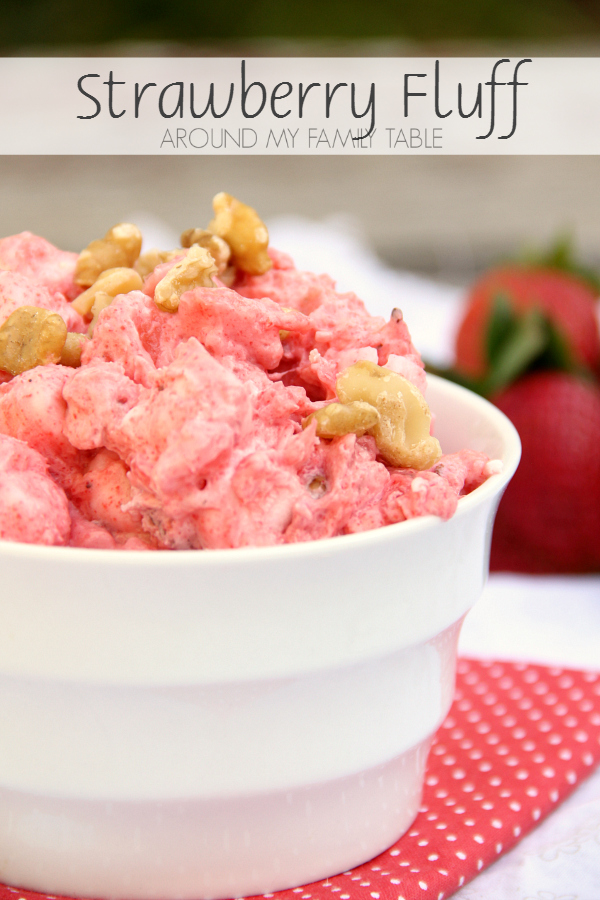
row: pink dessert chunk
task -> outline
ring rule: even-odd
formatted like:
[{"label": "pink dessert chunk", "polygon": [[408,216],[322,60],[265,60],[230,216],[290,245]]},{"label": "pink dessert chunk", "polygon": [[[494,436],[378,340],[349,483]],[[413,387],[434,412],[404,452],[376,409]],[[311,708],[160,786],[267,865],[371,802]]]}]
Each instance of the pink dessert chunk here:
[{"label": "pink dessert chunk", "polygon": [[[320,437],[308,416],[335,400],[339,374],[363,360],[404,376],[422,395],[427,388],[424,367],[399,309],[388,320],[370,315],[354,293],[338,294],[330,277],[297,271],[287,255],[270,250],[273,267],[262,276],[237,272],[229,288],[217,276],[213,284],[182,291],[176,312],[165,312],[155,301],[155,290],[189,251],[182,254],[156,267],[145,279],[143,289],[117,295],[100,313],[81,354],[81,365],[73,368],[58,364],[39,365],[15,376],[0,371],[0,537],[7,540],[104,549],[212,549],[275,545],[351,534],[426,515],[450,518],[463,494],[471,492],[497,470],[485,455],[467,450],[441,458],[427,470],[390,466],[370,433]],[[92,315],[84,318],[67,302],[79,293],[73,281],[76,256],[56,249],[41,238],[25,233],[0,240],[0,326],[16,308],[28,304],[61,314],[70,332],[86,333]]]}]

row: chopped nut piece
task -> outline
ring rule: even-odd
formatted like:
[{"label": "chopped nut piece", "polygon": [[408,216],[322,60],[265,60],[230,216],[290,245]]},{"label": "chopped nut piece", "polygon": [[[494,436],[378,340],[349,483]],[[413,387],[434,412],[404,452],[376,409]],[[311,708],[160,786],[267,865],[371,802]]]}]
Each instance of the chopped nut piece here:
[{"label": "chopped nut piece", "polygon": [[[282,342],[288,339],[291,333],[291,331],[284,329],[280,329],[279,334],[280,339]],[[286,312],[292,313],[297,312],[293,308],[281,306],[281,311]]]},{"label": "chopped nut piece", "polygon": [[183,232],[181,236],[181,242],[183,247],[190,247],[197,244],[207,250],[211,254],[220,275],[227,268],[231,255],[231,249],[228,243],[216,234],[210,231],[198,228],[194,228]]},{"label": "chopped nut piece", "polygon": [[139,290],[144,286],[140,274],[131,268],[115,268],[104,271],[93,285],[75,299],[71,304],[81,315],[86,316],[90,315],[96,294],[100,292],[107,293],[112,297],[135,290]]},{"label": "chopped nut piece", "polygon": [[91,310],[92,320],[88,328],[87,335],[90,339],[92,336],[101,311],[111,305],[114,299],[112,295],[103,291],[98,291],[95,296]]},{"label": "chopped nut piece", "polygon": [[134,268],[144,280],[157,266],[178,256],[182,256],[184,252],[183,248],[177,248],[169,251],[165,251],[154,248],[141,255],[135,264]]},{"label": "chopped nut piece", "polygon": [[361,400],[375,406],[380,415],[379,421],[370,431],[382,456],[390,465],[426,469],[432,466],[441,457],[441,449],[438,441],[430,435],[431,414],[423,396],[412,383],[398,374],[365,360],[361,360],[340,374],[336,383],[338,397],[343,404]]},{"label": "chopped nut piece", "polygon": [[195,243],[200,244],[203,237],[207,235],[212,237],[212,233],[206,229],[198,228],[190,228],[181,233],[180,240],[182,247],[189,248]]},{"label": "chopped nut piece", "polygon": [[350,433],[361,436],[370,431],[379,421],[380,415],[377,409],[368,402],[358,401],[353,401],[346,404],[338,403],[332,403],[311,414],[303,423],[304,428],[312,421],[316,421],[316,432],[319,437],[332,438]]},{"label": "chopped nut piece", "polygon": [[227,193],[221,192],[212,199],[215,217],[210,223],[208,229],[226,241],[230,245],[233,265],[250,274],[258,275],[267,272],[272,266],[272,262],[267,252],[269,238],[267,228],[253,208],[242,203]]},{"label": "chopped nut piece", "polygon": [[158,282],[155,291],[154,300],[159,308],[168,312],[176,312],[179,305],[180,297],[187,291],[197,287],[215,287],[212,278],[217,272],[212,256],[207,250],[197,245],[193,245],[189,250],[185,258],[171,268],[162,280]]},{"label": "chopped nut piece", "polygon": [[308,489],[313,496],[319,497],[325,494],[327,490],[327,485],[326,481],[324,477],[320,475],[315,475],[311,480],[308,485]]},{"label": "chopped nut piece", "polygon": [[79,367],[81,362],[81,351],[87,339],[84,334],[68,332],[66,339],[61,355],[60,362],[63,365],[73,367]]},{"label": "chopped nut piece", "polygon": [[235,281],[236,277],[236,270],[234,266],[227,266],[224,271],[219,274],[219,278],[223,285],[227,287],[231,287]]},{"label": "chopped nut piece", "polygon": [[140,254],[142,242],[142,236],[139,230],[135,225],[128,223],[121,223],[108,230],[103,239],[92,241],[80,254],[76,264],[74,282],[83,288],[94,284],[103,271],[118,267],[132,267]]},{"label": "chopped nut piece", "polygon": [[0,327],[0,369],[16,375],[40,365],[58,363],[67,337],[67,326],[60,315],[41,308],[30,306],[23,306],[16,309]]}]

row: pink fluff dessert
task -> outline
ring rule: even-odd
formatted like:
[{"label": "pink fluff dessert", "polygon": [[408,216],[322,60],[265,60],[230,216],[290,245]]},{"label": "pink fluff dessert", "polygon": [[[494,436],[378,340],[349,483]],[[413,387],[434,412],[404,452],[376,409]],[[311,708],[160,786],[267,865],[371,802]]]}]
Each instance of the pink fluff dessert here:
[{"label": "pink fluff dessert", "polygon": [[63,252],[29,232],[0,240],[0,539],[80,547],[138,549],[206,549],[272,545],[330,537],[376,528],[426,514],[450,518],[460,499],[498,470],[498,463],[472,450],[444,456],[430,433],[424,367],[399,310],[387,321],[370,315],[355,294],[338,294],[330,277],[297,271],[288,256],[267,247],[267,232],[254,211],[225,194],[215,197],[215,218],[206,229],[190,229],[177,250],[139,255],[141,242],[132,226],[117,226],[78,255]]}]

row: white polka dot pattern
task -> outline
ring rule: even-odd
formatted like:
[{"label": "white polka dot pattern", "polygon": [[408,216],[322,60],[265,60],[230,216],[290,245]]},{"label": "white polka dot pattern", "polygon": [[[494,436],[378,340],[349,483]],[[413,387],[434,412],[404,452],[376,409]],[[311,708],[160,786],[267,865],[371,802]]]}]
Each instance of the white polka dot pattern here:
[{"label": "white polka dot pattern", "polygon": [[[414,824],[396,845],[368,863],[322,882],[263,896],[272,900],[444,900],[510,848],[554,809],[600,761],[600,674],[515,663],[486,662],[462,659],[458,664],[456,696],[451,711],[435,737],[429,760],[422,806]],[[0,885],[0,900],[62,900],[55,897]]]}]

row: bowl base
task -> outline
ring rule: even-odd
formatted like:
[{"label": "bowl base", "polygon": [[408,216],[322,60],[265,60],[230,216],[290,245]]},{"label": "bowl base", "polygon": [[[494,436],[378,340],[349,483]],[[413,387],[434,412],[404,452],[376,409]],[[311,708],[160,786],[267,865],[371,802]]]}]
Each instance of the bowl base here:
[{"label": "bowl base", "polygon": [[272,892],[320,880],[366,862],[390,846],[407,830],[419,810],[426,759],[430,744],[429,739],[388,762],[350,776],[289,790],[232,799],[108,802],[33,795],[0,788],[0,881],[21,888],[56,894],[135,900],[211,900]]}]

